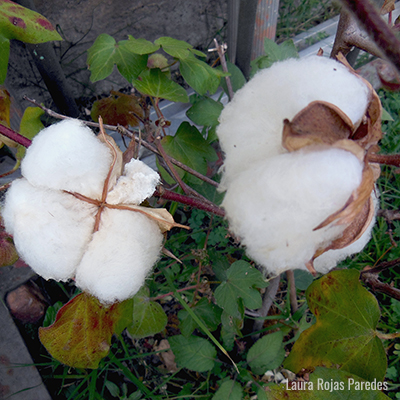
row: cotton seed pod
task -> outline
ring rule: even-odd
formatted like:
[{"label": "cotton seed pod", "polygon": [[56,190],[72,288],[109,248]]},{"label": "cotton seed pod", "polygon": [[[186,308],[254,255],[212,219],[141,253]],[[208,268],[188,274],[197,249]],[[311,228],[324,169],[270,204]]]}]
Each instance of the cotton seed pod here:
[{"label": "cotton seed pod", "polygon": [[235,95],[234,100],[222,112],[217,132],[225,155],[222,183],[226,192],[223,204],[231,229],[246,247],[248,255],[272,273],[277,274],[289,269],[307,269],[311,272],[326,272],[347,256],[361,250],[368,241],[375,217],[377,204],[373,183],[379,175],[379,167],[368,164],[368,153],[377,150],[376,144],[381,137],[380,124],[381,107],[378,97],[369,84],[348,67],[336,61],[316,57],[300,60],[290,60],[278,63],[259,73]]},{"label": "cotton seed pod", "polygon": [[77,286],[95,296],[103,303],[108,304],[130,298],[138,291],[160,254],[164,237],[162,233],[174,226],[178,226],[166,209],[151,209],[138,205],[153,193],[159,181],[158,174],[140,161],[133,160],[127,164],[122,175],[122,154],[111,137],[104,134],[97,138],[91,130],[74,120],[66,120],[41,131],[28,149],[21,166],[23,178],[14,181],[7,193],[2,213],[6,231],[13,236],[17,250],[22,257],[37,273],[45,278],[65,281],[75,277]]},{"label": "cotton seed pod", "polygon": [[222,149],[225,154],[224,167],[225,172],[222,181],[222,187],[227,187],[231,178],[241,171],[244,165],[248,165],[272,156],[286,152],[282,144],[282,133],[285,118],[291,120],[295,115],[314,101],[324,101],[332,104],[344,112],[354,125],[358,125],[365,113],[370,97],[370,90],[362,80],[351,72],[343,65],[335,61],[321,57],[310,57],[305,59],[291,59],[276,63],[269,68],[259,72],[241,89],[236,93],[232,101],[225,107],[220,116],[220,124],[217,129],[217,133]]}]

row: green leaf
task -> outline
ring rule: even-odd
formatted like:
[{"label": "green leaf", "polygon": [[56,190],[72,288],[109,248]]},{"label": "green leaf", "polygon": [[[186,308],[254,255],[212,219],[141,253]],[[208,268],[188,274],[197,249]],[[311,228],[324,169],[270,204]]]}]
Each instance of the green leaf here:
[{"label": "green leaf", "polygon": [[88,56],[87,61],[91,75],[90,80],[94,82],[104,79],[109,76],[112,72],[114,67],[114,58],[116,42],[114,38],[107,34],[100,34],[96,39],[92,46],[88,50]]},{"label": "green leaf", "polygon": [[160,45],[158,45],[154,44],[149,41],[148,41],[143,38],[136,39],[132,36],[128,34],[129,40],[129,47],[132,52],[141,55],[154,53],[156,51],[160,48]]},{"label": "green leaf", "polygon": [[175,356],[175,360],[177,364],[184,368],[199,372],[203,372],[211,370],[214,366],[216,355],[216,349],[210,342],[203,338],[195,336],[191,336],[187,338],[181,335],[173,336],[168,339],[171,349]]},{"label": "green leaf", "polygon": [[53,26],[45,17],[38,13],[22,6],[11,1],[0,1],[0,36],[9,40],[12,39],[16,39],[26,43],[41,43],[54,40],[57,41],[62,39]]},{"label": "green leaf", "polygon": [[163,330],[168,322],[168,318],[160,304],[149,299],[149,290],[147,287],[143,287],[133,298],[133,322],[131,326],[127,328],[127,330],[133,338],[138,339],[153,335]]},{"label": "green leaf", "polygon": [[[227,61],[227,65],[228,71],[230,75],[230,79],[233,91],[234,93],[238,90],[246,83],[246,79],[242,72],[236,65],[231,63],[232,62]],[[228,91],[225,79],[221,79],[221,85],[226,94],[228,94]],[[218,67],[218,69],[222,70],[222,67]]]},{"label": "green leaf", "polygon": [[378,380],[366,381],[357,376],[341,370],[317,367],[314,373],[310,374],[310,378],[309,382],[290,382],[279,385],[270,386],[268,392],[265,392],[268,400],[279,400],[283,399],[292,400],[351,400],[355,399],[360,400],[381,400],[390,399],[380,389],[387,389],[387,383]]},{"label": "green leaf", "polygon": [[354,374],[368,380],[382,380],[385,375],[387,364],[386,355],[381,341],[377,336],[375,329],[380,316],[380,311],[376,298],[363,287],[359,281],[359,272],[355,270],[342,270],[331,272],[311,284],[306,292],[307,301],[311,312],[316,316],[317,320],[313,326],[303,332],[295,343],[289,356],[284,363],[285,367],[297,373],[303,368],[313,368],[317,366],[335,367]]},{"label": "green leaf", "polygon": [[222,308],[230,315],[235,315],[238,311],[238,302],[239,298],[242,298],[245,306],[250,309],[257,309],[261,307],[262,303],[262,299],[258,290],[253,287],[261,288],[267,286],[260,271],[253,267],[245,261],[240,260],[233,263],[226,273],[227,275],[227,280],[219,285],[215,292],[215,298],[218,305]]},{"label": "green leaf", "polygon": [[4,36],[0,35],[0,84],[3,84],[6,78],[7,73],[9,56],[10,52],[10,43],[9,39],[5,38]]},{"label": "green leaf", "polygon": [[387,111],[383,108],[382,107],[382,111],[381,120],[382,122],[387,121],[394,121],[394,120],[388,111]]},{"label": "green leaf", "polygon": [[[203,297],[192,309],[192,310],[211,332],[217,329],[221,321],[221,316],[222,310],[217,306],[209,302],[207,298]],[[180,321],[180,328],[182,335],[186,336],[186,337],[190,336],[197,327],[197,323],[194,320],[186,310],[181,310],[178,314]]]},{"label": "green leaf", "polygon": [[137,90],[143,94],[176,102],[188,102],[189,98],[185,89],[178,84],[172,81],[158,68],[154,68],[144,71],[140,76],[141,80],[134,80],[132,83]]},{"label": "green leaf", "polygon": [[207,91],[211,94],[214,94],[218,88],[220,83],[221,77],[226,75],[223,72],[217,69],[213,68],[206,63],[192,56],[184,59],[180,59],[180,71],[182,75],[185,80],[197,93],[201,95],[206,95]]},{"label": "green leaf", "polygon": [[238,310],[236,314],[230,315],[225,311],[222,312],[221,319],[222,324],[221,331],[221,337],[223,341],[224,346],[227,350],[232,351],[236,337],[242,337],[241,329],[243,328],[244,310],[243,301],[239,298],[238,306]]},{"label": "green leaf", "polygon": [[147,55],[138,55],[131,51],[129,40],[122,41],[117,44],[114,38],[107,34],[100,34],[97,38],[92,46],[88,50],[88,56],[87,61],[91,74],[91,81],[94,82],[104,79],[112,73],[115,63],[122,76],[130,82],[138,77],[139,75],[147,65]]},{"label": "green leaf", "polygon": [[222,103],[218,101],[213,100],[212,98],[206,97],[196,102],[191,108],[187,110],[186,114],[188,118],[192,120],[196,125],[203,126],[214,126],[219,124],[218,119],[221,112],[224,107]]},{"label": "green leaf", "polygon": [[243,395],[243,390],[240,384],[232,380],[228,380],[224,382],[223,382],[215,394],[212,398],[212,400],[241,400]]},{"label": "green leaf", "polygon": [[55,322],[51,326],[39,328],[39,336],[40,340],[50,354],[59,361],[71,367],[96,369],[101,359],[105,357],[109,351],[111,342],[111,338],[120,315],[120,303],[116,303],[109,307],[102,305],[96,298],[85,293],[81,293],[61,308],[57,314]]},{"label": "green leaf", "polygon": [[119,41],[115,49],[114,61],[117,66],[118,70],[125,79],[130,83],[139,76],[142,71],[146,68],[148,59],[147,55],[141,55],[134,53],[131,49],[131,45],[129,40]]},{"label": "green leaf", "polygon": [[[167,154],[200,173],[206,176],[207,170],[207,161],[214,161],[218,159],[214,149],[202,136],[196,127],[190,125],[187,121],[182,122],[174,136],[166,136],[160,141]],[[182,178],[186,180],[190,183],[199,183],[203,182],[177,167],[176,169]]]},{"label": "green leaf", "polygon": [[252,69],[251,74],[252,75],[260,69],[268,68],[274,63],[278,61],[282,61],[291,58],[298,58],[299,56],[296,48],[292,39],[287,40],[279,45],[272,40],[265,37],[264,44],[265,55],[261,56],[257,58],[251,62]]},{"label": "green leaf", "polygon": [[186,42],[181,40],[174,39],[170,37],[161,37],[153,43],[162,47],[165,52],[173,57],[180,59],[184,59],[190,56],[191,52],[189,51],[193,46]]},{"label": "green leaf", "polygon": [[283,334],[280,330],[273,333],[265,335],[254,344],[249,350],[247,356],[247,361],[252,370],[255,374],[262,375],[268,370],[272,370],[278,368],[285,358],[285,351],[283,347]]}]

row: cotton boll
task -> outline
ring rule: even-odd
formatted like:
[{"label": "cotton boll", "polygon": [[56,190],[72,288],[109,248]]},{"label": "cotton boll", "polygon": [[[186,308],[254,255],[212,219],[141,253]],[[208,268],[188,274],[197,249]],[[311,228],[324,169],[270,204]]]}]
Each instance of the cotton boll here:
[{"label": "cotton boll", "polygon": [[375,223],[376,217],[376,213],[378,209],[378,199],[374,191],[371,195],[372,196],[375,213],[374,217],[371,221],[367,228],[360,238],[353,243],[348,246],[341,249],[334,250],[330,250],[324,253],[320,256],[315,259],[314,263],[314,267],[317,271],[322,273],[326,273],[337,265],[337,264],[353,254],[361,252],[370,240],[373,227]]},{"label": "cotton boll", "polygon": [[369,90],[366,84],[360,78],[353,74],[344,66],[336,61],[320,57],[311,57],[306,59],[292,59],[276,63],[270,68],[260,71],[240,90],[236,93],[232,101],[225,107],[220,116],[220,124],[217,129],[217,133],[222,149],[225,153],[224,174],[222,186],[226,187],[233,178],[242,170],[243,166],[287,151],[281,145],[282,138],[283,122],[286,118],[290,120],[311,102],[318,100],[329,102],[340,108],[356,124],[363,116],[367,107],[369,99]]},{"label": "cotton boll", "polygon": [[22,174],[32,185],[80,193],[88,197],[100,199],[105,179],[112,161],[112,156],[109,148],[98,139],[90,129],[77,120],[68,119],[44,129],[33,139],[32,144],[28,149],[21,165]]},{"label": "cotton boll", "polygon": [[103,303],[112,303],[116,301],[122,301],[133,296],[139,290],[148,274],[159,256],[163,241],[163,237],[156,223],[140,213],[130,211],[111,209],[104,209],[99,230],[95,233],[81,262],[77,269],[76,280],[77,286],[95,296]]},{"label": "cotton boll", "polygon": [[25,179],[15,180],[7,192],[6,199],[2,213],[6,231],[13,235],[15,245],[18,252],[34,271],[46,279],[66,280],[74,276],[76,267],[80,261],[92,234],[94,223],[95,208],[89,204],[81,201],[70,195],[62,192],[35,188]]},{"label": "cotton boll", "polygon": [[122,176],[118,180],[116,185],[107,197],[107,202],[110,204],[126,203],[127,204],[141,204],[146,198],[151,197],[155,190],[156,185],[158,185],[160,180],[158,173],[141,161],[133,158],[130,162],[125,165],[124,172]]},{"label": "cotton boll", "polygon": [[259,162],[250,166],[233,180],[226,193],[223,203],[232,230],[246,247],[248,255],[271,272],[278,274],[288,269],[306,269],[305,265],[313,256],[317,249],[329,244],[342,233],[346,226],[340,225],[331,225],[316,231],[312,231],[329,216],[344,206],[351,194],[361,183],[363,164],[351,153],[342,149],[309,146],[308,149],[280,155]]}]

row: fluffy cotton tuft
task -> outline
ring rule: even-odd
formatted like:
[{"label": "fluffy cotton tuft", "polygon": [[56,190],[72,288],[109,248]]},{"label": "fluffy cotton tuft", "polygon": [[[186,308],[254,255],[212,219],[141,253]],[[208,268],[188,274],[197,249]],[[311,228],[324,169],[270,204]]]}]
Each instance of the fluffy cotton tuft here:
[{"label": "fluffy cotton tuft", "polygon": [[109,148],[97,138],[91,130],[78,120],[67,119],[42,130],[33,140],[21,165],[21,173],[32,185],[37,186],[80,193],[86,196],[99,199],[101,196],[103,185],[112,161],[112,155]]},{"label": "fluffy cotton tuft", "polygon": [[232,230],[240,237],[242,242],[247,248],[248,255],[269,270],[278,274],[287,269],[306,269],[306,264],[323,244],[328,244],[343,232],[345,226],[330,226],[316,231],[312,230],[333,213],[342,208],[354,190],[360,185],[363,165],[352,153],[344,150],[327,148],[316,151],[299,151],[280,155],[258,163],[237,176],[226,193],[223,203]]},{"label": "fluffy cotton tuft", "polygon": [[139,160],[133,159],[124,166],[124,174],[119,178],[115,187],[109,192],[107,199],[108,203],[113,204],[123,203],[132,204],[140,204],[154,193],[155,187],[159,184],[160,180],[158,173]]},{"label": "fluffy cotton tuft", "polygon": [[6,231],[12,235],[18,252],[25,261],[40,275],[46,279],[65,280],[72,278],[93,232],[95,207],[63,192],[34,187],[25,178],[14,181],[7,193],[6,200],[2,211],[2,215]]},{"label": "fluffy cotton tuft", "polygon": [[123,300],[133,296],[140,288],[159,256],[163,241],[163,237],[156,223],[143,215],[128,211],[106,209],[103,214],[99,231],[94,234],[92,240],[87,249],[76,274],[76,282],[77,286],[107,303]]},{"label": "fluffy cotton tuft", "polygon": [[[349,147],[304,144],[304,148],[289,153],[282,145],[282,136],[285,119],[291,120],[313,101],[325,101],[337,107],[350,118],[355,128],[359,125],[369,105],[371,93],[367,84],[343,65],[335,61],[321,57],[298,60],[293,59],[276,63],[270,68],[260,72],[238,92],[221,113],[217,134],[225,156],[221,186],[226,192],[223,204],[232,231],[246,247],[247,254],[271,273],[278,274],[289,269],[311,269],[310,263],[318,252],[326,248],[335,240],[340,238],[350,222],[339,224],[334,222],[321,229],[315,230],[326,219],[345,207],[352,195],[362,184],[365,165],[358,157],[364,151],[360,146],[356,156]],[[374,220],[358,240],[344,248],[325,252],[314,260],[314,267],[317,271],[325,273],[346,257],[361,250],[369,240]]]},{"label": "fluffy cotton tuft", "polygon": [[351,72],[343,65],[333,60],[317,56],[304,59],[292,59],[276,63],[269,68],[259,72],[241,89],[236,93],[232,101],[225,107],[220,116],[220,124],[217,129],[217,133],[222,149],[225,154],[224,168],[225,172],[221,185],[226,188],[232,178],[242,170],[243,166],[287,151],[282,146],[282,138],[283,122],[286,118],[290,120],[311,102],[318,100],[329,102],[337,106],[351,119],[354,124],[358,124],[365,112],[369,99],[369,89],[361,79]]},{"label": "fluffy cotton tuft", "polygon": [[[109,188],[114,187],[108,194],[112,201],[107,197],[105,202],[115,208],[102,208],[100,223],[96,231],[96,216],[101,208],[94,201],[101,199],[105,180],[112,162],[112,151],[87,128],[77,121],[67,120],[42,130],[28,149],[22,164],[22,178],[13,182],[7,193],[2,213],[6,231],[12,235],[18,252],[35,272],[47,279],[66,280],[75,277],[77,286],[95,296],[102,302],[107,304],[132,297],[144,283],[145,278],[158,258],[162,247],[163,237],[158,224],[142,213],[148,211],[136,205],[152,195],[159,180],[158,174],[140,161],[134,160],[127,164],[123,175],[116,182],[110,182]],[[127,203],[136,206],[136,211],[115,209],[120,205],[126,209]],[[122,164],[122,153],[117,151],[117,162]],[[80,195],[86,196],[89,201]]]}]

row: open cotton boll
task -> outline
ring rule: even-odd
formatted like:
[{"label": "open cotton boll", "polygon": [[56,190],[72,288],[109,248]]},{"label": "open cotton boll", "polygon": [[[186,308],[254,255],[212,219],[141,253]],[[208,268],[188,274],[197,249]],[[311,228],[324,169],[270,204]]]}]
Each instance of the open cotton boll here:
[{"label": "open cotton boll", "polygon": [[112,156],[109,148],[98,139],[90,129],[77,120],[67,119],[42,130],[33,140],[31,145],[28,149],[21,165],[22,174],[32,185],[67,191],[76,192],[92,198],[100,199],[105,179],[112,161]]},{"label": "open cotton boll", "polygon": [[349,245],[343,248],[335,250],[329,250],[321,255],[315,259],[314,264],[314,268],[318,271],[322,273],[326,273],[333,268],[340,262],[352,255],[361,252],[367,244],[371,238],[371,234],[375,223],[377,210],[379,209],[378,204],[378,199],[374,191],[371,194],[374,206],[375,214],[365,231],[359,239]]},{"label": "open cotton boll", "polygon": [[66,280],[74,276],[76,267],[80,261],[92,234],[94,223],[95,208],[91,205],[81,201],[71,195],[57,191],[33,187],[25,178],[14,181],[7,193],[6,199],[2,212],[6,231],[13,235],[15,245],[18,252],[34,271],[46,279]]},{"label": "open cotton boll", "polygon": [[82,289],[97,297],[102,303],[112,303],[116,301],[122,301],[133,296],[144,283],[146,277],[157,260],[162,247],[163,237],[156,223],[140,213],[122,210],[106,209],[102,214],[100,229],[94,235],[77,270],[76,277],[76,285]]},{"label": "open cotton boll", "polygon": [[287,151],[282,146],[282,138],[283,122],[286,118],[290,120],[311,102],[317,100],[329,102],[337,106],[356,124],[360,121],[366,110],[369,100],[369,89],[362,79],[350,72],[345,66],[334,60],[316,56],[303,59],[291,59],[276,63],[269,68],[259,72],[241,89],[236,93],[232,101],[225,107],[220,116],[220,124],[217,129],[217,133],[222,149],[225,153],[223,187],[229,184],[229,180],[242,170],[243,166]]},{"label": "open cotton boll", "polygon": [[344,206],[351,194],[361,184],[363,164],[351,153],[342,149],[310,146],[305,150],[301,150],[276,156],[252,165],[233,180],[226,193],[223,203],[232,230],[246,247],[249,256],[275,275],[289,269],[306,269],[306,264],[313,256],[318,249],[329,244],[341,234],[347,226],[331,224],[322,229],[312,231],[329,216]]},{"label": "open cotton boll", "polygon": [[125,165],[123,175],[118,180],[114,188],[109,193],[107,197],[107,202],[110,204],[126,203],[127,204],[140,204],[147,198],[152,196],[158,183],[159,185],[160,179],[158,173],[141,161],[133,158],[130,162]]}]

